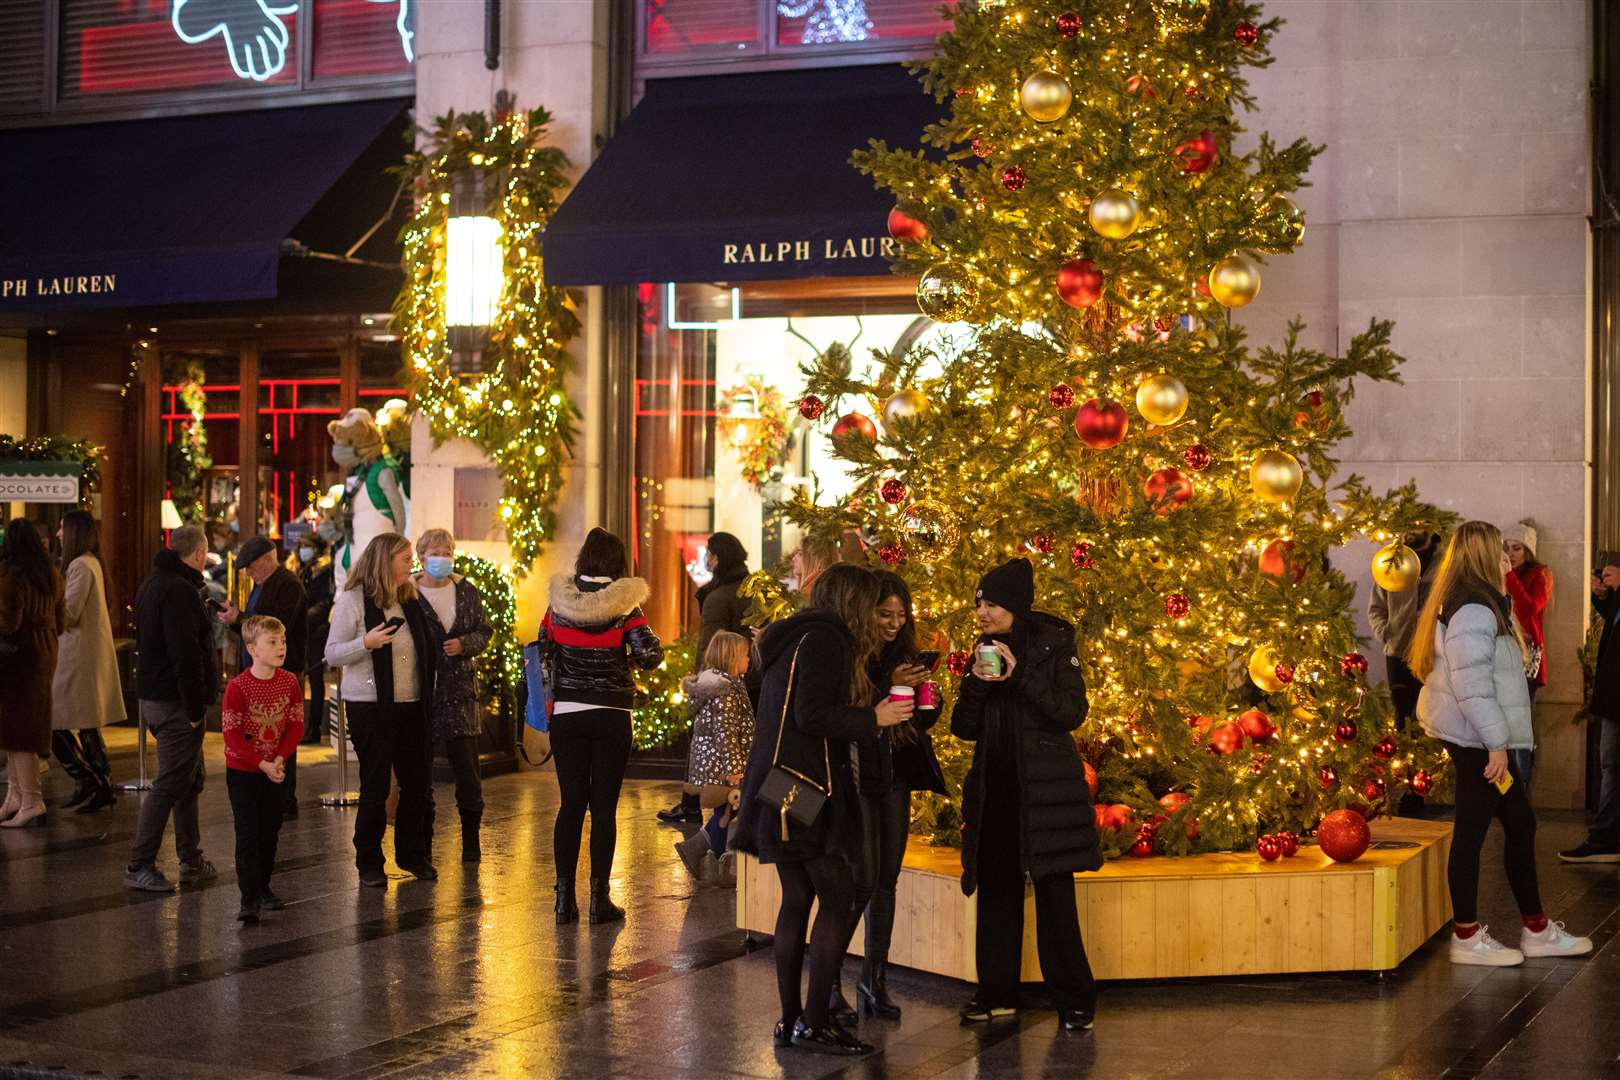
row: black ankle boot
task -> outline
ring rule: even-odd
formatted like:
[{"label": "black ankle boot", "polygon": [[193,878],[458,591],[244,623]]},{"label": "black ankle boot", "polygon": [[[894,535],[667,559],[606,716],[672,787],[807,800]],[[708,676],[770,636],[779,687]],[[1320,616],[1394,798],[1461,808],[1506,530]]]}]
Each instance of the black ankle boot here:
[{"label": "black ankle boot", "polygon": [[91,796],[78,807],[75,813],[84,814],[92,813],[113,806],[117,800],[116,790],[108,779],[97,776],[94,782]]},{"label": "black ankle boot", "polygon": [[94,778],[89,775],[76,778],[74,790],[70,798],[62,804],[63,808],[75,807],[91,798],[98,790]]},{"label": "black ankle boot", "polygon": [[853,1030],[858,1024],[859,1016],[842,993],[841,977],[834,983],[829,997],[828,1016],[832,1024]]},{"label": "black ankle boot", "polygon": [[559,878],[555,886],[556,897],[555,901],[556,925],[563,925],[577,922],[580,915],[575,896],[575,884],[573,878]]},{"label": "black ankle boot", "polygon": [[477,864],[481,862],[480,828],[481,822],[481,815],[466,814],[461,817],[462,833],[462,852],[461,861],[465,864]]},{"label": "black ankle boot", "polygon": [[890,1000],[886,987],[886,959],[872,958],[864,964],[861,978],[856,987],[857,1000],[862,1012],[870,1016],[897,1021],[901,1016],[901,1009]]},{"label": "black ankle boot", "polygon": [[610,896],[608,879],[592,879],[590,886],[590,894],[588,916],[590,924],[613,922],[621,920],[626,916],[624,910],[613,903]]}]

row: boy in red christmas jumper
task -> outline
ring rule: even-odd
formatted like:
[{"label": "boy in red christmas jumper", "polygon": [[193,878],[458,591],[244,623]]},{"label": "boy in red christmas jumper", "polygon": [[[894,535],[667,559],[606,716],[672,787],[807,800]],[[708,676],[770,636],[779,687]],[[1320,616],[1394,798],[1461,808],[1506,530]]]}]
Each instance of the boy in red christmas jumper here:
[{"label": "boy in red christmas jumper", "polygon": [[280,910],[285,904],[269,889],[286,796],[280,786],[286,778],[285,763],[297,746],[303,734],[304,700],[299,678],[282,668],[286,655],[286,630],[280,619],[254,615],[243,622],[242,635],[252,665],[228,683],[223,700],[222,722],[227,770],[227,788],[233,812],[236,840],[235,860],[242,904],[237,919],[244,924],[257,924],[261,910]]}]

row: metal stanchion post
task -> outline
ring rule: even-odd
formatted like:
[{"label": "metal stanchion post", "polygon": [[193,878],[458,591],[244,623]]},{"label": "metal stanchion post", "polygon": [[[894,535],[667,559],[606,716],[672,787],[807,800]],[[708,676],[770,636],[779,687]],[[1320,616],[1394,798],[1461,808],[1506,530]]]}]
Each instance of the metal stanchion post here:
[{"label": "metal stanchion post", "polygon": [[143,712],[137,710],[138,746],[138,780],[119,785],[120,790],[128,792],[142,792],[150,790],[152,786],[148,778],[147,767],[147,753],[148,729]]},{"label": "metal stanchion post", "polygon": [[342,698],[341,677],[337,682],[333,699],[337,713],[338,725],[338,761],[339,769],[338,786],[336,791],[320,796],[319,804],[326,807],[345,807],[358,805],[358,794],[348,790],[348,768],[347,763],[349,744],[346,723],[346,708]]}]

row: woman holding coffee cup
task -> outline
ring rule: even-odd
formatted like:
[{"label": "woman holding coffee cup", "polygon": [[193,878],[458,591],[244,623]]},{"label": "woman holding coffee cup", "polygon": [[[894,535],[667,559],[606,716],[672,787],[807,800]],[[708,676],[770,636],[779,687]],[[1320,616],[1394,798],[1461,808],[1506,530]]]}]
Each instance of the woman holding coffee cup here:
[{"label": "woman holding coffee cup", "polygon": [[[943,773],[935,755],[929,730],[941,714],[939,687],[928,678],[939,654],[918,651],[911,596],[905,582],[893,572],[878,572],[879,599],[874,618],[881,646],[868,667],[876,703],[885,699],[913,704],[913,720],[881,731],[856,745],[862,828],[861,860],[855,866],[855,899],[849,923],[849,936],[864,913],[865,937],[861,975],[855,991],[861,1013],[898,1020],[901,1010],[887,997],[886,968],[895,912],[895,893],[909,832],[911,792],[924,790],[946,795]],[[835,982],[831,1007],[834,1018],[848,1025],[858,1019]]]},{"label": "woman holding coffee cup", "polygon": [[963,787],[964,846],[962,886],[968,896],[977,891],[977,994],[961,1012],[964,1022],[981,1022],[1016,1014],[1021,970],[1025,873],[1034,881],[1038,951],[1043,976],[1058,1008],[1060,1031],[1078,1031],[1092,1028],[1097,992],[1080,934],[1073,873],[1099,869],[1102,862],[1089,790],[1072,734],[1087,715],[1086,693],[1071,624],[1035,610],[1032,564],[1019,557],[989,572],[981,579],[975,598],[980,637],[973,669],[963,681],[951,725],[954,736],[975,743],[973,762]]}]

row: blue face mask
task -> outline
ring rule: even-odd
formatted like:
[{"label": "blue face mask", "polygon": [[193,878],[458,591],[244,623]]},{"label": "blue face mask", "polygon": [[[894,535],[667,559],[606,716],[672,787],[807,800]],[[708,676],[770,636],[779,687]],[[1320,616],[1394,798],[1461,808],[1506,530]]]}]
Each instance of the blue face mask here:
[{"label": "blue face mask", "polygon": [[430,555],[425,558],[424,563],[427,574],[433,578],[441,580],[449,578],[453,571],[453,557],[447,556],[438,556]]},{"label": "blue face mask", "polygon": [[313,561],[316,553],[314,548],[310,547],[300,547],[297,553],[300,561],[306,563]]}]

